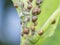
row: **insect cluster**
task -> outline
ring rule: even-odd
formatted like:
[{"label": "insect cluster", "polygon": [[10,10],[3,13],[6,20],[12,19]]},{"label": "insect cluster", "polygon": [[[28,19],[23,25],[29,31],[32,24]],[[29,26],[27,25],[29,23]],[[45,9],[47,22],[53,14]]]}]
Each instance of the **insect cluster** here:
[{"label": "insect cluster", "polygon": [[[47,13],[43,14],[44,12],[46,12],[46,11],[44,11],[42,12],[43,9],[44,8],[44,10],[45,10],[45,8],[46,6],[44,7],[44,4],[42,5],[42,2],[44,2],[42,0],[18,0],[18,3],[15,2],[13,2],[14,6],[17,9],[18,14],[20,18],[21,19],[20,24],[22,26],[22,32],[21,32],[21,45],[38,45],[38,44],[40,45],[39,43],[42,41],[40,39],[44,40],[42,38],[46,38],[46,37],[49,37],[49,35],[52,35],[54,31],[55,28],[55,25],[57,25],[57,23],[55,18],[58,16],[56,15],[58,13],[59,10],[56,10],[57,13],[53,12],[53,14],[51,14],[51,16],[48,18],[48,21],[47,18],[46,19],[47,21],[46,22],[44,22],[45,20],[43,20],[43,22],[41,21],[41,25],[40,25],[39,21],[40,22],[39,19],[41,20],[44,14],[44,17],[50,14],[47,14]],[[40,19],[39,16],[41,13],[42,17]],[[48,8],[49,11],[48,12],[50,13],[50,8]],[[40,29],[38,29],[39,27],[38,26],[41,26],[41,28]],[[43,8],[41,9],[41,7]],[[43,24],[43,22],[45,23]],[[52,33],[50,34],[50,32]],[[47,0],[48,3],[48,0]],[[50,31],[53,31],[53,32]],[[52,25],[52,24],[54,24]],[[50,3],[49,3],[50,4]],[[42,6],[41,5],[42,5]],[[46,8],[47,9],[47,8]],[[42,13],[41,12],[42,12]],[[47,30],[48,30],[48,31]],[[47,35],[48,34],[48,35]],[[37,42],[38,41],[38,42]]]},{"label": "insect cluster", "polygon": [[[37,26],[38,22],[37,23],[38,17],[38,16],[41,12],[40,5],[42,2],[42,0],[36,0],[36,7],[33,7],[33,3],[32,5],[33,0],[27,0],[27,4],[28,4],[26,9],[25,6],[26,5],[25,2],[21,1],[20,4],[21,5],[19,5],[16,3],[14,3],[14,7],[17,8],[18,8],[18,6],[20,6],[22,10],[21,9],[20,16],[21,20],[20,24],[22,25],[22,31],[21,35],[24,36],[25,35],[29,35],[31,31],[31,35],[34,35],[35,31],[36,33],[35,26]],[[29,27],[27,26],[27,22],[28,24],[31,20],[33,24]],[[38,34],[41,35],[43,34],[43,31],[39,31]],[[30,11],[32,14],[32,18],[30,13]]]}]

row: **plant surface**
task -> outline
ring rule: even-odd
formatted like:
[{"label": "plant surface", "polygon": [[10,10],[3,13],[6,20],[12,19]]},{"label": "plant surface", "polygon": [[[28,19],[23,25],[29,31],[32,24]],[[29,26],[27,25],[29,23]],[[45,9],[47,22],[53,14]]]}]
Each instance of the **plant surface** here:
[{"label": "plant surface", "polygon": [[21,36],[22,34],[21,38],[21,42],[20,45],[41,45],[44,41],[46,38],[52,37],[52,35],[54,35],[55,30],[59,21],[60,11],[60,0],[12,0],[14,5],[21,20],[20,24],[22,25],[22,31]]}]

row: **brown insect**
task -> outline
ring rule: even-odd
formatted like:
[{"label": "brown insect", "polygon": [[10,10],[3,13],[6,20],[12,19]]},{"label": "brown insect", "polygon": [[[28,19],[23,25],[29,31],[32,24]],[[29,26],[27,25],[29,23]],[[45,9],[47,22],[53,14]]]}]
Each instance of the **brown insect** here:
[{"label": "brown insect", "polygon": [[28,34],[29,32],[29,28],[24,28],[23,31],[24,34]]},{"label": "brown insect", "polygon": [[38,6],[35,8],[37,11],[37,15],[41,12],[40,8]]},{"label": "brown insect", "polygon": [[18,8],[18,4],[16,3],[14,3],[14,7],[17,8]]},{"label": "brown insect", "polygon": [[55,24],[56,20],[55,20],[50,24]]},{"label": "brown insect", "polygon": [[38,15],[41,11],[39,7],[37,7],[33,9],[32,12],[33,15]]},{"label": "brown insect", "polygon": [[31,26],[31,30],[34,31],[35,31],[35,26]]},{"label": "brown insect", "polygon": [[33,16],[32,18],[32,22],[36,22],[37,20],[37,16]]},{"label": "brown insect", "polygon": [[41,29],[38,33],[39,35],[43,35],[44,31],[42,30]]},{"label": "brown insect", "polygon": [[30,3],[29,3],[27,8],[30,10],[32,8],[32,4]]}]

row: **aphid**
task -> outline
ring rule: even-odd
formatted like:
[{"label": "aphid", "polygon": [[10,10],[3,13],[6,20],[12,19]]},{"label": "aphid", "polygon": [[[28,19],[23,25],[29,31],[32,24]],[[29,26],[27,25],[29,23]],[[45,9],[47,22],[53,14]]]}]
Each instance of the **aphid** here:
[{"label": "aphid", "polygon": [[55,20],[50,24],[55,24],[56,20]]},{"label": "aphid", "polygon": [[33,9],[32,12],[33,15],[38,15],[41,11],[39,7],[37,7]]},{"label": "aphid", "polygon": [[37,16],[41,11],[39,7],[36,7],[37,12]]},{"label": "aphid", "polygon": [[32,11],[32,15],[36,15],[37,11],[38,10],[34,9]]},{"label": "aphid", "polygon": [[37,16],[33,16],[32,18],[32,22],[36,22],[37,20]]},{"label": "aphid", "polygon": [[17,8],[18,8],[18,4],[16,3],[14,3],[14,7]]},{"label": "aphid", "polygon": [[35,26],[31,26],[31,30],[34,31],[35,31]]},{"label": "aphid", "polygon": [[32,8],[32,4],[30,3],[29,3],[27,8],[30,10]]},{"label": "aphid", "polygon": [[43,0],[36,0],[36,4],[39,5],[42,1]]},{"label": "aphid", "polygon": [[39,35],[43,35],[44,31],[42,30],[41,29],[38,33]]},{"label": "aphid", "polygon": [[28,34],[29,32],[29,28],[24,28],[23,31],[24,34]]}]

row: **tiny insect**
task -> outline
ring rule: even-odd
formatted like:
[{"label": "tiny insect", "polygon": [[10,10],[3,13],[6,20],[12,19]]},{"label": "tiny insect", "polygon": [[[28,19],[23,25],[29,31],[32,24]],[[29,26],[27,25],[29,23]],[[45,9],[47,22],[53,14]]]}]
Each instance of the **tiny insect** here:
[{"label": "tiny insect", "polygon": [[35,31],[35,26],[31,26],[31,30],[34,31]]},{"label": "tiny insect", "polygon": [[39,7],[37,7],[32,10],[32,15],[39,15],[37,14],[41,13],[41,11]]},{"label": "tiny insect", "polygon": [[55,24],[56,20],[55,20],[50,24]]},{"label": "tiny insect", "polygon": [[29,28],[24,28],[23,32],[24,34],[28,34],[29,32]]},{"label": "tiny insect", "polygon": [[18,8],[18,4],[16,3],[14,3],[14,7],[17,8]]},{"label": "tiny insect", "polygon": [[29,3],[27,8],[30,10],[32,8],[32,4],[30,3]]},{"label": "tiny insect", "polygon": [[43,35],[44,31],[42,30],[41,29],[38,33],[39,35]]},{"label": "tiny insect", "polygon": [[37,16],[33,16],[32,18],[32,22],[36,22],[37,20]]}]

